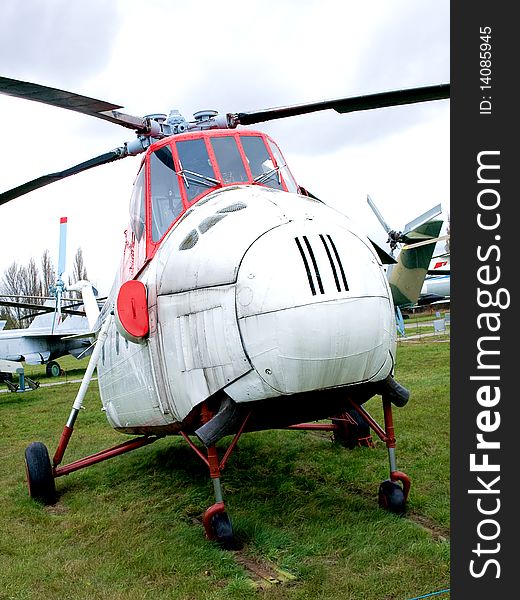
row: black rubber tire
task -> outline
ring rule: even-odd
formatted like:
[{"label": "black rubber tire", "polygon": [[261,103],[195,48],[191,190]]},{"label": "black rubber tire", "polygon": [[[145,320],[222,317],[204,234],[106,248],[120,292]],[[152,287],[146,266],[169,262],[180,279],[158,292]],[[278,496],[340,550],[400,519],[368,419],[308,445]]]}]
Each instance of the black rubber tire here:
[{"label": "black rubber tire", "polygon": [[404,493],[402,488],[396,481],[386,480],[380,484],[378,496],[379,506],[391,512],[398,514],[404,514],[406,510],[406,503]]},{"label": "black rubber tire", "polygon": [[[334,423],[338,425],[339,428],[333,432],[333,437],[334,441],[349,449],[352,449],[360,445],[358,440],[371,438],[370,427],[366,420],[355,410],[350,409],[336,417],[340,420],[333,420]],[[345,416],[351,417],[355,421],[356,425],[344,421]]]},{"label": "black rubber tire", "polygon": [[237,548],[237,543],[234,536],[231,520],[226,512],[219,512],[214,515],[211,520],[211,526],[216,540],[223,549],[228,550],[233,550]]},{"label": "black rubber tire", "polygon": [[46,446],[40,442],[33,442],[26,448],[25,455],[25,462],[29,494],[31,498],[46,505],[50,505],[55,503],[57,499],[55,484],[48,452]]},{"label": "black rubber tire", "polygon": [[46,364],[46,376],[49,377],[57,377],[63,373],[63,372],[59,364],[55,361],[50,361],[50,362]]}]

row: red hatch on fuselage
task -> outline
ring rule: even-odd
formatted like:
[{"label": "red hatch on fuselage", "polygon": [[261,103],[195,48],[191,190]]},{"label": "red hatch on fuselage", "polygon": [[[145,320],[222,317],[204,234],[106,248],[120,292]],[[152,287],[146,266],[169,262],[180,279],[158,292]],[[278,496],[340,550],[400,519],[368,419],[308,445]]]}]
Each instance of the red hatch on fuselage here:
[{"label": "red hatch on fuselage", "polygon": [[260,185],[295,193],[300,190],[291,174],[278,147],[270,137],[262,133],[251,131],[210,130],[193,132],[170,137],[152,144],[146,154],[135,182],[130,203],[130,224],[126,233],[125,250],[121,273],[123,281],[134,278],[155,253],[165,235],[186,210],[210,192],[223,187],[240,184],[249,185]]}]

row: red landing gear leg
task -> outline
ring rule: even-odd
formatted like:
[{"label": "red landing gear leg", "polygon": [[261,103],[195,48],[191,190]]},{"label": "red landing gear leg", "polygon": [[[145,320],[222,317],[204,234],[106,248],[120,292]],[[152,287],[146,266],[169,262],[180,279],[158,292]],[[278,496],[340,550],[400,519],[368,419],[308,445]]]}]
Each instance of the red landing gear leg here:
[{"label": "red landing gear leg", "polygon": [[[385,428],[387,437],[386,444],[388,451],[388,460],[390,468],[390,482],[399,487],[396,482],[400,481],[403,486],[401,491],[403,495],[402,505],[403,505],[402,511],[398,510],[394,512],[404,512],[406,502],[408,499],[408,495],[410,492],[410,479],[407,474],[397,470],[395,458],[395,443],[394,424],[392,416],[392,406],[388,398],[383,398],[383,408],[385,420]],[[391,506],[386,506],[384,507],[393,510]],[[385,483],[384,481],[381,486]]]},{"label": "red landing gear leg", "polygon": [[406,502],[408,497],[411,484],[409,477],[404,473],[397,470],[395,454],[396,440],[394,430],[391,401],[388,397],[382,396],[385,427],[384,431],[362,406],[358,405],[351,401],[351,405],[357,412],[361,414],[381,440],[385,442],[388,452],[390,479],[384,481],[380,484],[378,495],[379,506],[397,514],[403,514],[406,509]]},{"label": "red landing gear leg", "polygon": [[[215,503],[206,510],[203,517],[203,523],[206,536],[208,539],[217,541],[224,549],[231,550],[237,549],[238,545],[235,539],[231,521],[227,513],[223,499],[220,479],[220,475],[235,447],[244,429],[249,418],[249,413],[242,423],[239,430],[220,461],[215,444],[207,448],[207,458],[191,440],[185,432],[180,433],[189,445],[204,463],[208,466],[211,479],[213,483],[215,498]],[[212,415],[207,406],[203,403],[202,410],[202,419],[204,423],[208,421]]]},{"label": "red landing gear leg", "polygon": [[206,510],[203,517],[203,524],[207,538],[216,541],[225,549],[235,549],[235,542],[231,520],[227,514],[223,500],[220,476],[220,464],[216,446],[212,446],[207,449],[208,460],[208,464],[213,485],[215,498],[215,503]]}]

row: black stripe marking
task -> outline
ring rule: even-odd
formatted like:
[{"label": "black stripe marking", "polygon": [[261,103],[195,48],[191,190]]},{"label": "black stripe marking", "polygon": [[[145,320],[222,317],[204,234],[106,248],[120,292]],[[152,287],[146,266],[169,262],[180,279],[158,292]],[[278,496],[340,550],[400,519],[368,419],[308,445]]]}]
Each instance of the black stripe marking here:
[{"label": "black stripe marking", "polygon": [[326,234],[328,239],[331,244],[333,250],[339,266],[343,282],[345,287],[345,291],[349,291],[349,289],[347,281],[341,260],[335,245],[330,235]]},{"label": "black stripe marking", "polygon": [[321,233],[319,236],[323,244],[328,257],[333,274],[336,286],[338,292],[341,292],[341,288],[335,264],[334,262],[328,246],[324,237]]},{"label": "black stripe marking", "polygon": [[302,236],[309,252],[311,259],[316,275],[318,284],[320,291],[321,294],[325,294],[324,289],[322,283],[321,278],[316,259],[315,258],[312,248],[306,236]]},{"label": "black stripe marking", "polygon": [[300,252],[306,271],[311,291],[313,295],[316,295],[316,290],[313,281],[312,276],[307,259],[305,255],[304,251],[298,238],[295,238],[295,241]]}]

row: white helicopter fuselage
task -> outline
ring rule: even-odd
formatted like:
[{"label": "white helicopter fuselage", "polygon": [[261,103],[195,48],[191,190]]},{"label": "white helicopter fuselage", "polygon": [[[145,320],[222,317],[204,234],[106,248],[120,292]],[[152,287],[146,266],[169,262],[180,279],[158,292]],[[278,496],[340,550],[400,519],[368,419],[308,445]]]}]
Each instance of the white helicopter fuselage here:
[{"label": "white helicopter fuselage", "polygon": [[348,218],[320,202],[299,194],[275,190],[259,185],[238,185],[215,190],[187,210],[164,238],[155,256],[137,276],[146,288],[150,328],[148,336],[136,343],[112,322],[98,367],[100,395],[111,426],[127,433],[162,431],[182,422],[202,402],[222,391],[237,403],[252,403],[268,399],[324,390],[383,380],[392,372],[395,358],[396,332],[394,309],[389,287],[380,262],[367,237],[357,232]]}]

